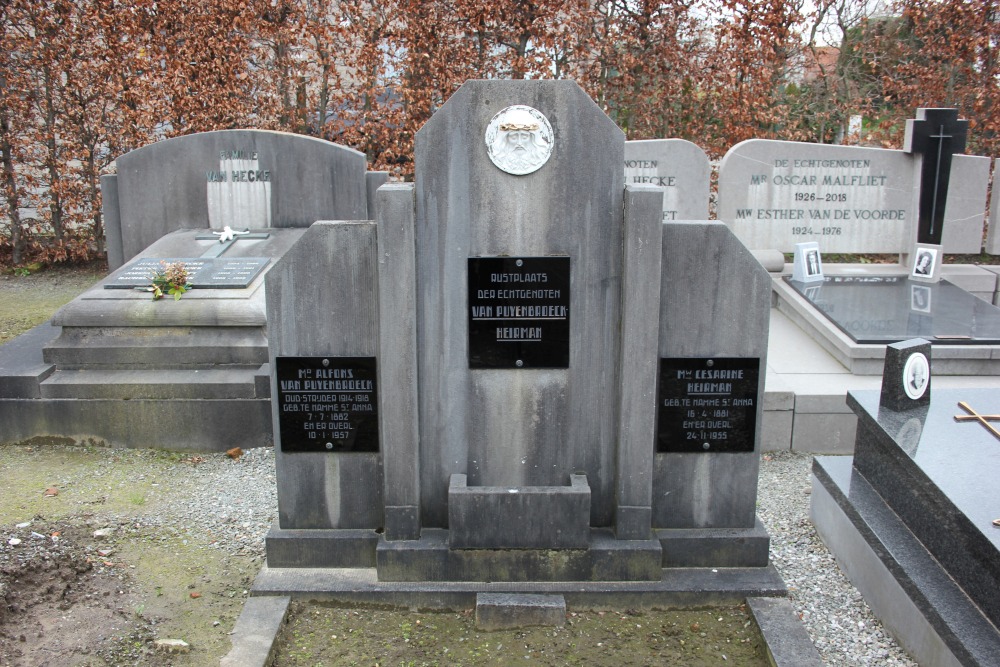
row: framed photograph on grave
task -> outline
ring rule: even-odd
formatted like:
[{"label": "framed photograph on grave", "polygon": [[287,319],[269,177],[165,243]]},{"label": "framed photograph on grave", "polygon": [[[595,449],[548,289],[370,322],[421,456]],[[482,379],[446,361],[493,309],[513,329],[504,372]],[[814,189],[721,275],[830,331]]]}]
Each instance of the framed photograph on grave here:
[{"label": "framed photograph on grave", "polygon": [[930,282],[937,282],[940,278],[940,272],[939,261],[941,246],[925,244],[917,244],[915,249],[911,256],[912,260],[910,279],[919,281]]},{"label": "framed photograph on grave", "polygon": [[799,282],[819,282],[824,280],[821,258],[818,243],[814,242],[796,243],[793,264],[793,272],[792,279]]}]

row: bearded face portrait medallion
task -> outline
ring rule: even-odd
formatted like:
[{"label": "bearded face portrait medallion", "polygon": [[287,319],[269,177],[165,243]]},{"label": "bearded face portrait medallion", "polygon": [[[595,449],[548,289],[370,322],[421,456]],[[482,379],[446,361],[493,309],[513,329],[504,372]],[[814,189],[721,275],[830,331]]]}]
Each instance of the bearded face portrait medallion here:
[{"label": "bearded face portrait medallion", "polygon": [[524,175],[532,173],[544,165],[551,155],[553,148],[553,130],[548,120],[539,110],[523,105],[513,105],[502,110],[493,117],[487,128],[485,135],[485,142],[490,159],[500,170],[513,175]]}]

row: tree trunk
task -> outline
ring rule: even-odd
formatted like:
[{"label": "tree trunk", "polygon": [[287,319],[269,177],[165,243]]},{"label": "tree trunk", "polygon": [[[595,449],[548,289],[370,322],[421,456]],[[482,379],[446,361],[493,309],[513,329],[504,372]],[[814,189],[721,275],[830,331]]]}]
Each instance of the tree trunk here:
[{"label": "tree trunk", "polygon": [[7,112],[4,108],[0,113],[0,162],[2,162],[2,185],[5,202],[7,206],[7,214],[10,221],[10,237],[12,248],[12,263],[15,267],[23,262],[24,241],[19,213],[17,183],[13,163],[13,147],[9,139],[11,129]]}]

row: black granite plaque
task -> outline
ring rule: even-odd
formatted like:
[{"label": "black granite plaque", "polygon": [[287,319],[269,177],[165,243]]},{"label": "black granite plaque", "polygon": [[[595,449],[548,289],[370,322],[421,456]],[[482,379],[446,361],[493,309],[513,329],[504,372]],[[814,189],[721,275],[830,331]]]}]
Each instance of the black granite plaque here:
[{"label": "black granite plaque", "polygon": [[569,368],[570,302],[570,257],[561,256],[525,258],[468,258],[469,367],[474,369],[523,368]]},{"label": "black granite plaque", "polygon": [[932,284],[914,282],[903,276],[827,276],[823,282],[805,283],[792,280],[786,276],[785,280],[834,324],[859,344],[886,344],[922,337],[933,344],[1000,344],[1000,309],[946,281]]},{"label": "black granite plaque", "polygon": [[148,286],[154,274],[162,270],[164,264],[183,262],[187,268],[192,289],[233,289],[246,288],[269,262],[270,258],[254,257],[220,258],[142,258],[129,263],[117,272],[104,287],[108,289],[131,289]]},{"label": "black granite plaque", "polygon": [[657,453],[698,452],[750,452],[754,450],[758,401],[759,358],[661,358],[658,397]]},{"label": "black granite plaque", "polygon": [[378,452],[379,448],[376,357],[277,357],[275,361],[277,385],[277,402],[281,448],[285,452]]}]

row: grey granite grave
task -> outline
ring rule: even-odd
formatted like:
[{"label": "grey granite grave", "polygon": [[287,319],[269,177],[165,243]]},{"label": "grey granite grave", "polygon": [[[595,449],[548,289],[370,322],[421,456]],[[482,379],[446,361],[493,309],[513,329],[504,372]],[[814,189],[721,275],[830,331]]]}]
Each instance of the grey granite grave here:
[{"label": "grey granite grave", "polygon": [[[268,274],[268,321],[290,323],[271,336],[271,365],[311,356],[338,367],[337,357],[375,357],[378,370],[379,452],[289,451],[282,443],[297,434],[275,414],[275,440],[279,447],[279,520],[268,535],[268,563],[262,581],[289,569],[372,568],[380,586],[396,585],[401,597],[440,582],[469,592],[486,582],[565,588],[583,582],[637,582],[656,591],[669,568],[734,568],[733,591],[750,572],[769,578],[768,536],[754,516],[771,278],[721,222],[664,222],[661,186],[624,183],[624,135],[573,82],[467,82],[417,133],[414,184],[386,184],[376,193],[376,226],[315,225]],[[711,438],[733,438],[732,447],[656,453],[658,404],[710,391],[714,397]],[[661,358],[683,358],[711,369],[735,366],[760,370],[736,392],[729,383],[687,383],[657,392]],[[675,414],[663,428],[692,431]]]},{"label": "grey granite grave", "polygon": [[[44,330],[0,351],[0,440],[13,441],[38,436],[57,436],[104,441],[115,445],[208,451],[271,445],[271,417],[267,341],[270,328],[265,305],[264,276],[315,220],[323,218],[366,219],[368,191],[385,180],[385,174],[366,173],[362,153],[317,139],[267,131],[237,130],[199,134],[158,142],[118,158],[118,175],[102,178],[111,267],[117,271],[58,311]],[[192,288],[179,302],[169,298],[154,302],[143,287],[163,260],[184,262],[190,268]],[[219,242],[227,227],[235,231],[235,239]]]},{"label": "grey granite grave", "polygon": [[927,382],[925,397],[903,401],[898,392],[912,380],[899,366],[930,352],[932,348],[919,340],[893,346],[898,354],[887,360],[882,392],[850,392],[847,400],[859,419],[854,457],[820,457],[815,460],[811,515],[820,535],[887,628],[922,665],[994,665],[1000,652],[1000,533],[992,522],[1000,516],[1000,504],[994,491],[1000,468],[1000,403],[994,390],[933,390]]},{"label": "grey granite grave", "polygon": [[984,299],[975,296],[987,297],[991,285],[995,284],[996,274],[979,267],[967,267],[968,271],[945,272],[945,279],[935,285],[908,280],[909,271],[901,265],[841,265],[828,263],[824,265],[825,282],[812,284],[796,284],[785,276],[775,275],[773,282],[776,309],[804,331],[838,362],[854,375],[878,375],[882,372],[886,344],[918,336],[927,338],[934,344],[934,372],[938,375],[1000,375],[1000,346],[996,343],[998,310]]},{"label": "grey granite grave", "polygon": [[625,167],[626,185],[648,184],[664,188],[663,221],[706,220],[709,216],[709,197],[711,168],[708,157],[702,149],[692,142],[680,139],[656,139],[652,140],[634,140],[625,142]]}]

